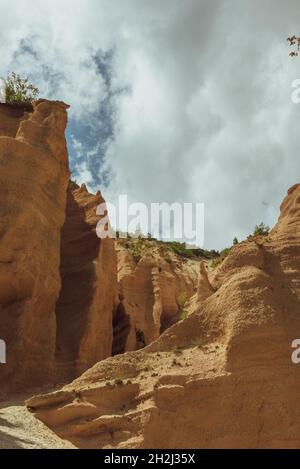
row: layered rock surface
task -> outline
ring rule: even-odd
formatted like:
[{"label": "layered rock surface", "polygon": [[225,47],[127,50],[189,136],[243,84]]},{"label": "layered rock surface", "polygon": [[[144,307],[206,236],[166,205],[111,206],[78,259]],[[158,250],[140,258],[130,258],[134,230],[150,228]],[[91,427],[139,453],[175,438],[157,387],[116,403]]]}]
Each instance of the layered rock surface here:
[{"label": "layered rock surface", "polygon": [[0,338],[6,342],[7,350],[7,364],[0,367],[1,393],[9,389],[22,388],[30,383],[31,386],[45,382],[53,375],[56,330],[55,307],[61,284],[59,272],[60,253],[60,231],[65,219],[66,192],[69,178],[66,143],[64,133],[67,122],[66,104],[60,102],[38,101],[31,107],[27,108],[0,105],[0,193],[1,197],[0,212]]},{"label": "layered rock surface", "polygon": [[[159,337],[161,333],[179,320],[184,308],[184,305],[196,291],[199,265],[199,260],[193,260],[185,259],[177,255],[165,246],[154,241],[138,239],[139,240],[117,240],[119,294],[114,315],[114,332],[113,355],[129,351],[133,351],[148,345]],[[139,255],[135,254],[139,245]]]},{"label": "layered rock surface", "polygon": [[300,334],[300,185],[292,187],[282,205],[279,221],[268,237],[250,239],[235,246],[221,266],[207,277],[203,271],[197,294],[198,298],[193,314],[171,327],[157,340],[144,349],[108,359],[96,365],[60,391],[30,399],[27,404],[29,409],[61,437],[82,448],[230,448],[265,448],[276,447],[291,448],[300,446],[300,410],[299,401],[300,371],[291,361],[291,342]]},{"label": "layered rock surface", "polygon": [[0,366],[0,395],[14,391],[37,387],[45,383],[53,384],[73,379],[98,361],[111,355],[112,347],[112,317],[117,288],[117,266],[113,240],[100,240],[96,234],[96,226],[100,218],[96,214],[96,206],[104,201],[101,194],[91,195],[84,186],[73,191],[68,187],[70,174],[65,136],[68,106],[63,103],[41,100],[28,107],[0,104],[0,192],[1,198],[0,215],[0,339],[6,342],[7,363]]}]

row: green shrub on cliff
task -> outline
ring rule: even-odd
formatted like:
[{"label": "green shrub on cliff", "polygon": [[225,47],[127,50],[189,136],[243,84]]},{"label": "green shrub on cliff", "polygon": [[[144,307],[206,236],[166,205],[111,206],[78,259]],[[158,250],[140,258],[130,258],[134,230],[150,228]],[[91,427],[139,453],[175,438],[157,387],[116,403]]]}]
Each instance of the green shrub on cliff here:
[{"label": "green shrub on cliff", "polygon": [[186,310],[186,306],[188,302],[188,296],[186,292],[184,291],[180,293],[177,298],[177,302],[179,309],[179,316],[181,320],[186,318],[188,315],[188,311]]},{"label": "green shrub on cliff", "polygon": [[258,225],[256,225],[254,229],[252,234],[250,234],[247,238],[247,240],[252,240],[256,238],[257,237],[264,237],[268,236],[270,232],[270,228],[262,222]]},{"label": "green shrub on cliff", "polygon": [[176,254],[182,257],[190,259],[194,259],[200,257],[204,257],[208,259],[213,259],[219,256],[219,254],[217,251],[213,250],[210,251],[198,248],[189,248],[185,242],[182,243],[174,241],[158,241],[160,245],[161,244],[166,246]]},{"label": "green shrub on cliff", "polygon": [[223,262],[229,254],[231,250],[231,248],[225,248],[220,252],[218,257],[214,258],[211,264],[211,266],[213,269],[215,268]]},{"label": "green shrub on cliff", "polygon": [[4,89],[5,99],[6,103],[11,104],[29,104],[36,100],[39,94],[38,88],[32,85],[29,81],[27,77],[23,78],[19,75],[13,72],[8,75],[6,79],[3,79],[4,85]]},{"label": "green shrub on cliff", "polygon": [[262,222],[260,224],[255,226],[253,233],[253,235],[254,237],[259,236],[267,236],[269,234],[270,230],[271,229]]}]

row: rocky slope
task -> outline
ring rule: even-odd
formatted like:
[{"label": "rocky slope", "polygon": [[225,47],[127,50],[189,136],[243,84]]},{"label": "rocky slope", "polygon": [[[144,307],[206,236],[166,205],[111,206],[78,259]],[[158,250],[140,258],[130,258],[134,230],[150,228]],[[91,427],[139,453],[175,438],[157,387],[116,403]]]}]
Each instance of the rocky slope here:
[{"label": "rocky slope", "polygon": [[300,185],[292,187],[282,205],[279,221],[268,237],[252,238],[235,246],[217,270],[207,276],[202,267],[193,313],[167,330],[160,338],[142,350],[128,353],[100,362],[62,390],[30,399],[27,403],[29,410],[56,432],[59,436],[82,448],[186,448],[245,447],[249,448],[300,447],[300,409],[298,395],[300,380],[299,370],[291,361],[291,343],[300,330]]},{"label": "rocky slope", "polygon": [[18,400],[11,400],[4,403],[0,402],[0,449],[58,449],[77,449],[71,444],[61,439],[45,425],[36,419],[34,417],[24,406],[24,396],[19,396]]}]

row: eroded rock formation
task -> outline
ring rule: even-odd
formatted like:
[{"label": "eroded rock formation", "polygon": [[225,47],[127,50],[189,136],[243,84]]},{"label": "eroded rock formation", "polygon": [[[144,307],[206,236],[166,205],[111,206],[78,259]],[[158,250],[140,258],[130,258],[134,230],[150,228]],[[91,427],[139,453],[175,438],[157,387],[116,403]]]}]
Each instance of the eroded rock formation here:
[{"label": "eroded rock formation", "polygon": [[114,320],[114,334],[113,355],[142,348],[157,339],[166,329],[179,320],[185,304],[195,292],[197,285],[197,273],[199,261],[180,258],[165,246],[161,246],[154,241],[142,240],[135,242],[142,245],[142,251],[138,257],[134,255],[135,241],[119,240],[117,244],[119,295]]},{"label": "eroded rock formation", "polygon": [[117,285],[117,269],[114,242],[109,239],[101,241],[96,235],[96,226],[100,217],[96,216],[96,206],[103,201],[100,193],[94,196],[88,193],[85,187],[67,191],[70,175],[65,137],[68,106],[63,103],[41,100],[28,107],[0,104],[0,196],[0,339],[6,342],[7,363],[0,366],[0,394],[39,386],[44,383],[53,384],[73,379],[98,361],[111,355],[112,345],[112,318]]},{"label": "eroded rock formation", "polygon": [[67,122],[66,104],[60,102],[38,101],[31,107],[23,108],[0,104],[0,194],[1,198],[0,211],[0,338],[6,342],[7,350],[7,364],[0,367],[1,393],[8,389],[23,388],[29,384],[33,386],[48,381],[53,374],[56,330],[55,305],[61,286],[59,271],[60,255],[60,233],[65,217],[66,192],[69,179],[69,174],[66,143],[64,133]]},{"label": "eroded rock formation", "polygon": [[282,205],[279,221],[268,237],[254,238],[236,245],[219,268],[208,277],[214,291],[190,316],[174,325],[157,340],[144,349],[108,359],[96,365],[59,392],[33,398],[27,403],[30,410],[60,436],[83,448],[211,448],[222,447],[267,448],[274,447],[291,448],[300,446],[299,369],[291,362],[291,343],[300,331],[300,184],[292,188]]},{"label": "eroded rock formation", "polygon": [[197,297],[197,301],[200,303],[204,301],[212,295],[215,291],[210,282],[208,277],[207,268],[203,260],[200,264],[199,276],[198,278]]},{"label": "eroded rock formation", "polygon": [[60,269],[62,281],[62,287],[56,307],[57,328],[56,356],[58,367],[57,379],[61,381],[77,376],[98,361],[111,356],[113,335],[112,330],[112,318],[117,288],[117,265],[114,241],[109,238],[101,240],[97,237],[96,227],[100,217],[96,215],[96,207],[104,201],[100,193],[95,195],[89,194],[84,184],[81,188],[68,191],[66,214],[66,221],[62,230],[61,259]]}]

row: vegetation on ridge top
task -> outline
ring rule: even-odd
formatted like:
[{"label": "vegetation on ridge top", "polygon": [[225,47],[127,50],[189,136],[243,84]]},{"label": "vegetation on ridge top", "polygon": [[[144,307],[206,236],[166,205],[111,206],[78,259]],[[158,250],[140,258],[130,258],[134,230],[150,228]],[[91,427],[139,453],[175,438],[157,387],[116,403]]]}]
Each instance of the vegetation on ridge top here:
[{"label": "vegetation on ridge top", "polygon": [[4,84],[4,96],[6,104],[16,104],[14,105],[23,104],[30,104],[38,98],[39,93],[39,89],[29,82],[28,77],[23,78],[19,75],[13,72],[4,79],[2,79]]}]

